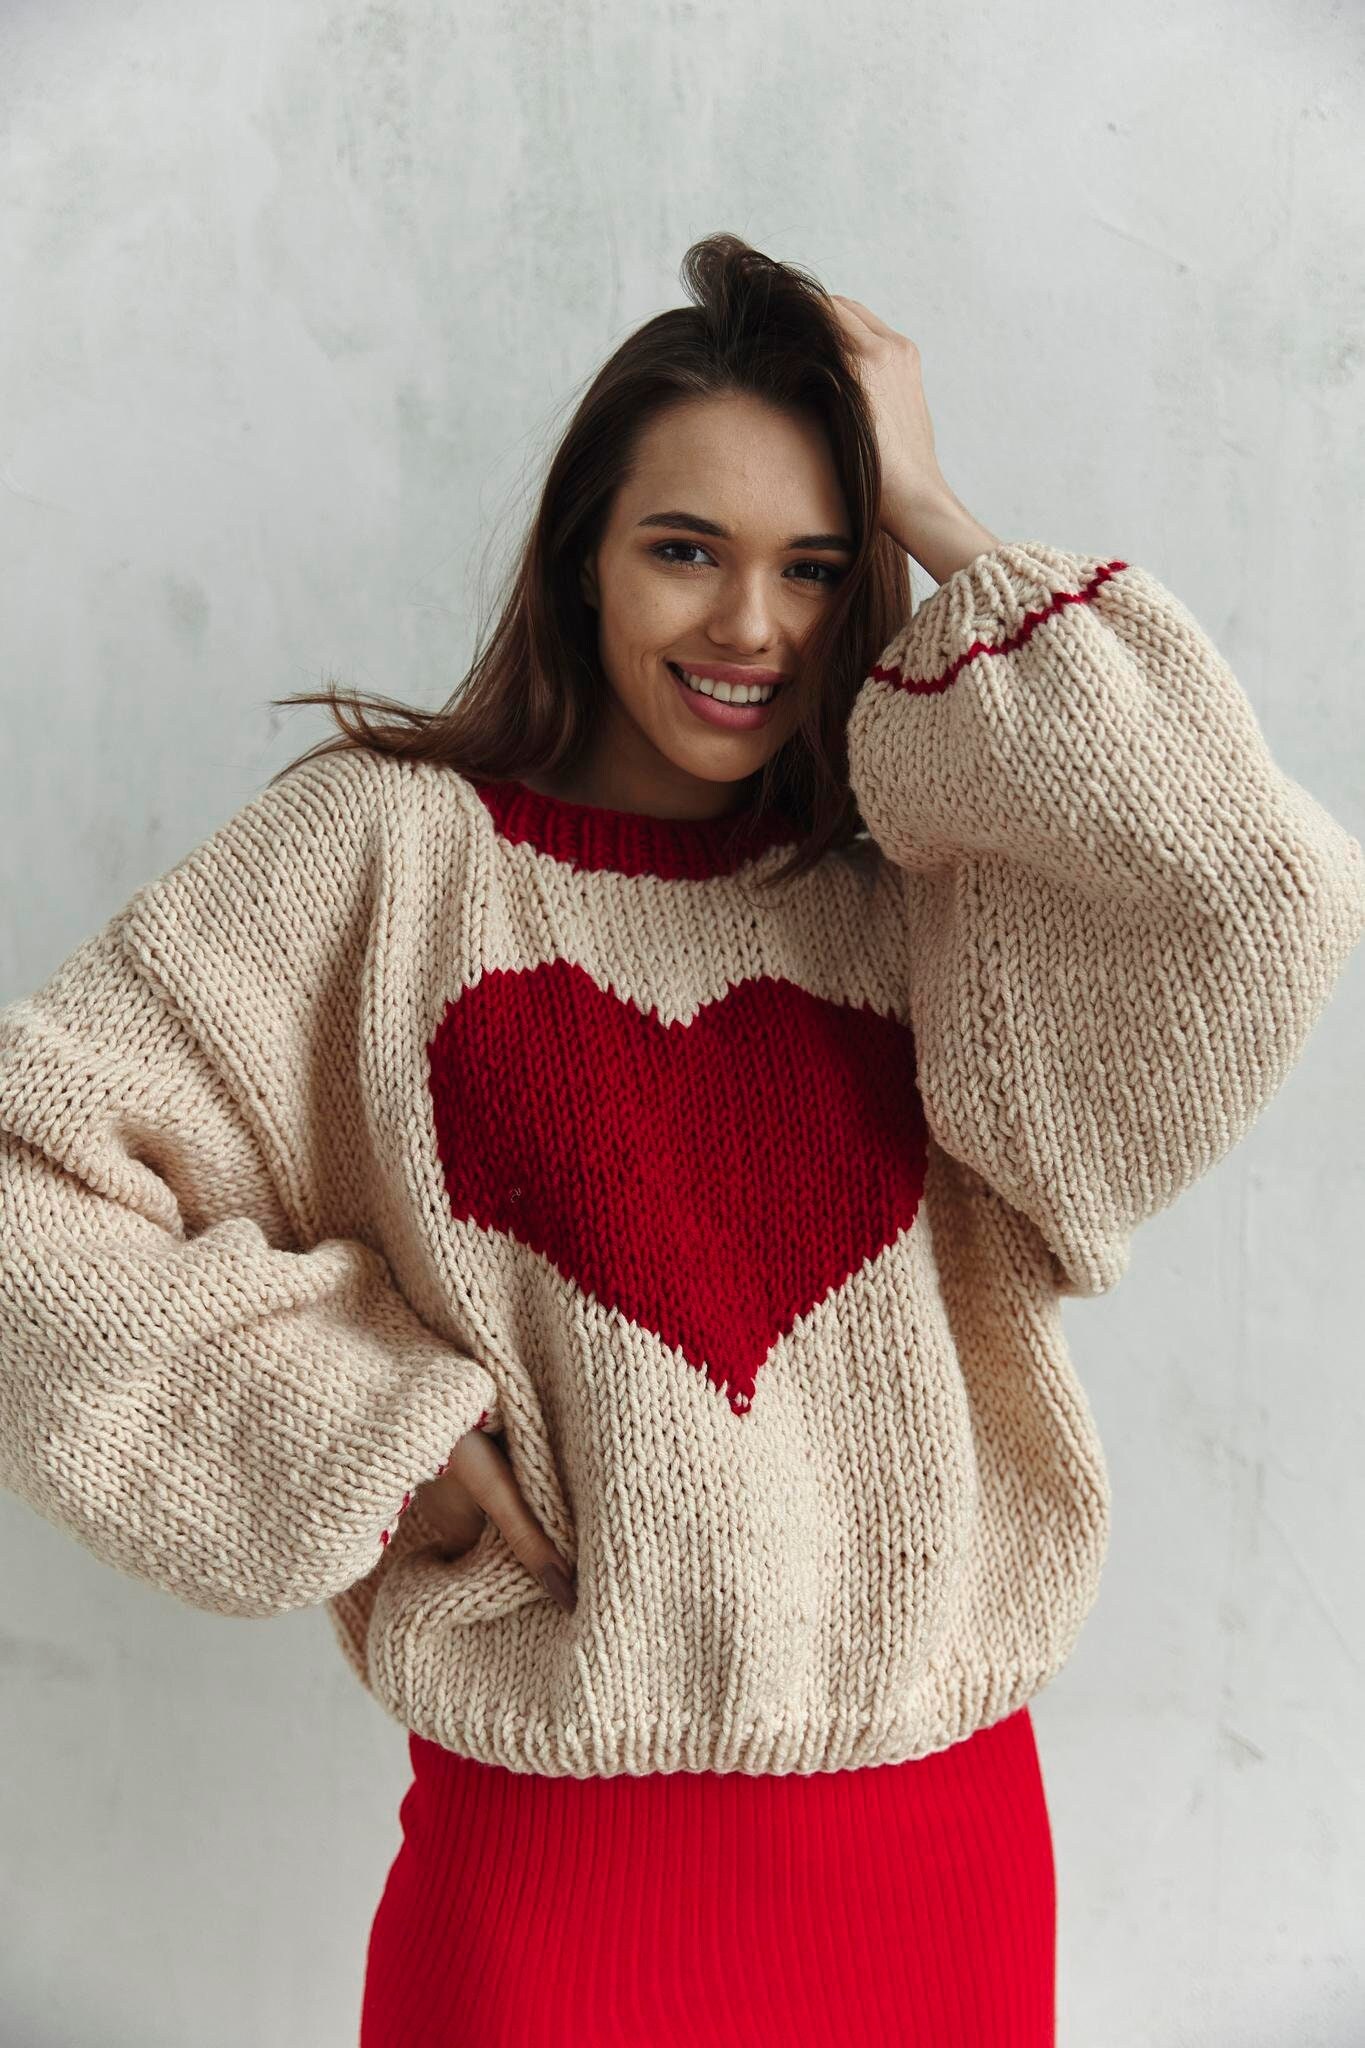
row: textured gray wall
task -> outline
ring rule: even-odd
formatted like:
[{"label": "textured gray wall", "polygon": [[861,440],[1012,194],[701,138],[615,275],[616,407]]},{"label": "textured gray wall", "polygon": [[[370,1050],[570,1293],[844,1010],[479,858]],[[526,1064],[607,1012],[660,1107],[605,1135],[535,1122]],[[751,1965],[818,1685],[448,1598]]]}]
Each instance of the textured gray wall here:
[{"label": "textured gray wall", "polygon": [[[326,727],[265,702],[326,672],[434,705],[466,665],[476,615],[573,394],[624,332],[680,295],[676,265],[691,238],[726,226],[865,302],[919,341],[941,459],[954,489],[992,530],[1140,561],[1187,601],[1235,666],[1280,762],[1360,834],[1365,193],[1358,175],[1365,37],[1358,11],[1319,0],[1180,0],[1086,13],[1040,0],[852,0],[849,16],[813,0],[334,4],[12,3],[0,19],[0,631],[4,720],[0,1001],[23,992]],[[1339,2048],[1365,2039],[1362,1530],[1360,1039],[1365,963],[1356,958],[1302,1065],[1235,1155],[1143,1233],[1116,1295],[1067,1307],[1070,1338],[1113,1464],[1116,1528],[1103,1592],[1071,1664],[1034,1705],[1058,1848],[1062,2048]],[[19,2048],[331,2048],[354,2040],[367,1930],[398,1836],[406,1742],[348,1676],[321,1612],[246,1625],[206,1617],[113,1574],[8,1497],[1,1498],[0,2039]]]}]

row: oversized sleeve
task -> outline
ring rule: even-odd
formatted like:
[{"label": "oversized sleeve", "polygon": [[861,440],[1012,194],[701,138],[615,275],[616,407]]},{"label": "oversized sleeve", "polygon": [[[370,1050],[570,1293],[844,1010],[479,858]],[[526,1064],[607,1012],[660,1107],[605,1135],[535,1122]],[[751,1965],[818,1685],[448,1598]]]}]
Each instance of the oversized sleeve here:
[{"label": "oversized sleeve", "polygon": [[1140,566],[1023,541],[993,547],[951,575],[897,632],[859,688],[847,724],[849,779],[864,824],[893,867],[906,918],[907,1000],[926,1121],[937,1142],[1039,1229],[1061,1294],[1097,1295],[1126,1271],[1133,1227],[1169,1204],[1239,1140],[1287,1077],[1365,925],[1365,864],[1360,843],[1273,760],[1251,705],[1228,666],[1182,602]]},{"label": "oversized sleeve", "polygon": [[[155,974],[138,916],[150,901],[184,933],[193,914],[206,913],[243,977],[259,976],[262,989],[322,979],[289,958],[268,908],[289,896],[287,831],[329,829],[324,814],[307,814],[291,779],[253,804],[165,884],[134,902],[75,950],[36,992],[0,1010],[0,1482],[103,1561],[207,1611],[253,1618],[324,1603],[371,1571],[412,1489],[442,1469],[454,1444],[496,1404],[486,1368],[422,1320],[399,1290],[385,1257],[359,1234],[313,1236],[301,1223],[262,1142],[260,1117]],[[253,908],[240,858],[266,834],[278,860]],[[327,915],[322,901],[296,943],[302,959]]]}]

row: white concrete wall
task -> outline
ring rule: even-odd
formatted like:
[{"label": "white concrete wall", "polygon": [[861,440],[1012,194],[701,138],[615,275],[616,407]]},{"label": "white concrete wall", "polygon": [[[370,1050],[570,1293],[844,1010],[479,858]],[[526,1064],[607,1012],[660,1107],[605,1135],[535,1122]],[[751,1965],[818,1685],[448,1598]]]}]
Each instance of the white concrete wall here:
[{"label": "white concrete wall", "polygon": [[[478,605],[576,390],[630,327],[681,296],[676,265],[694,236],[728,227],[870,304],[919,342],[945,472],[992,529],[1140,561],[1189,603],[1236,667],[1282,765],[1361,832],[1364,202],[1357,149],[1365,71],[1361,15],[1326,0],[1185,0],[1081,11],[1054,3],[767,0],[432,5],[15,1],[0,19],[0,645],[3,649],[0,1000],[31,989],[72,947],[326,729],[320,713],[272,714],[265,701],[325,672],[435,704],[466,665]],[[1302,1065],[1235,1155],[1143,1233],[1117,1293],[1067,1308],[1072,1345],[1111,1453],[1117,1511],[1105,1589],[1070,1666],[1034,1704],[1059,1857],[1062,2048],[1339,2048],[1365,2040],[1365,1773],[1362,1769],[1362,1076],[1365,961],[1356,958]],[[252,1626],[213,1620],[106,1570],[8,1496],[0,1498],[0,2040],[28,2048],[340,2048],[354,2038],[368,1927],[398,1836],[405,1739],[350,1679],[319,1611]]]}]

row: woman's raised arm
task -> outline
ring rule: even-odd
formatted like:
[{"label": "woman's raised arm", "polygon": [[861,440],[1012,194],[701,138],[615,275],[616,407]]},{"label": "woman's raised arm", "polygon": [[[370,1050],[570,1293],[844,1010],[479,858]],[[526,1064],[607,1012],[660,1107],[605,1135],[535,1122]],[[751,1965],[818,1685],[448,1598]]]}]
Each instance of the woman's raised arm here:
[{"label": "woman's raised arm", "polygon": [[1023,541],[994,546],[955,570],[893,638],[863,684],[848,720],[849,779],[865,823],[897,870],[908,922],[909,1003],[925,1117],[937,1141],[1037,1224],[1055,1261],[1060,1292],[1090,1295],[1113,1286],[1126,1268],[1133,1226],[1167,1205],[1243,1136],[1289,1073],[1365,925],[1365,864],[1360,843],[1273,761],[1251,706],[1227,664],[1182,603],[1151,574],[1127,563]]}]

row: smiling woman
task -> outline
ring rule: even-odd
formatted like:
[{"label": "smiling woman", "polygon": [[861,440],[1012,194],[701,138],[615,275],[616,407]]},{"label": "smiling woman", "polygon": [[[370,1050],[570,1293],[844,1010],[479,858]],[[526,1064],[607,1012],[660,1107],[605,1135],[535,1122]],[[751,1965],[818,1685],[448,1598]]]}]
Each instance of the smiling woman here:
[{"label": "smiling woman", "polygon": [[[846,321],[825,289],[795,266],[776,263],[732,236],[715,235],[689,249],[682,273],[694,304],[660,313],[630,335],[592,379],[552,459],[502,613],[448,703],[435,712],[333,687],[276,701],[327,704],[342,731],[304,756],[357,744],[409,761],[427,760],[544,794],[657,817],[698,820],[778,807],[803,828],[786,861],[760,887],[793,878],[863,831],[844,768],[846,719],[866,670],[911,608],[908,556],[880,526],[881,486],[876,430]],[[784,681],[769,703],[737,705],[734,689],[780,673]]]},{"label": "smiling woman", "polygon": [[[643,424],[597,542],[579,570],[581,595],[598,617],[597,651],[605,682],[594,739],[572,778],[551,784],[556,794],[668,816],[723,815],[747,801],[757,772],[796,734],[810,682],[803,649],[845,577],[854,546],[846,531],[847,508],[826,435],[818,420],[744,391],[675,403]],[[661,528],[707,537],[660,542],[652,536]],[[705,502],[715,513],[648,509]],[[810,559],[819,546],[830,559]]]},{"label": "smiling woman", "polygon": [[[600,373],[558,452],[499,633],[450,707],[380,719],[336,703],[344,733],[294,764],[0,1018],[0,1480],[102,1559],[209,1612],[258,1617],[324,1604],[354,1675],[410,1737],[402,1842],[371,1930],[360,2048],[445,2040],[913,2042],[1052,2048],[1055,1921],[1050,1823],[1028,1704],[1064,1665],[1097,1593],[1110,1524],[1106,1458],[1062,1328],[1061,1299],[1114,1287],[1136,1230],[1224,1156],[1287,1078],[1365,924],[1363,849],[1275,760],[1230,668],[1173,591],[1125,559],[996,539],[921,480],[930,435],[911,345],[724,236],[689,253],[695,305],[652,320]],[[912,612],[905,549],[948,579]]]}]

